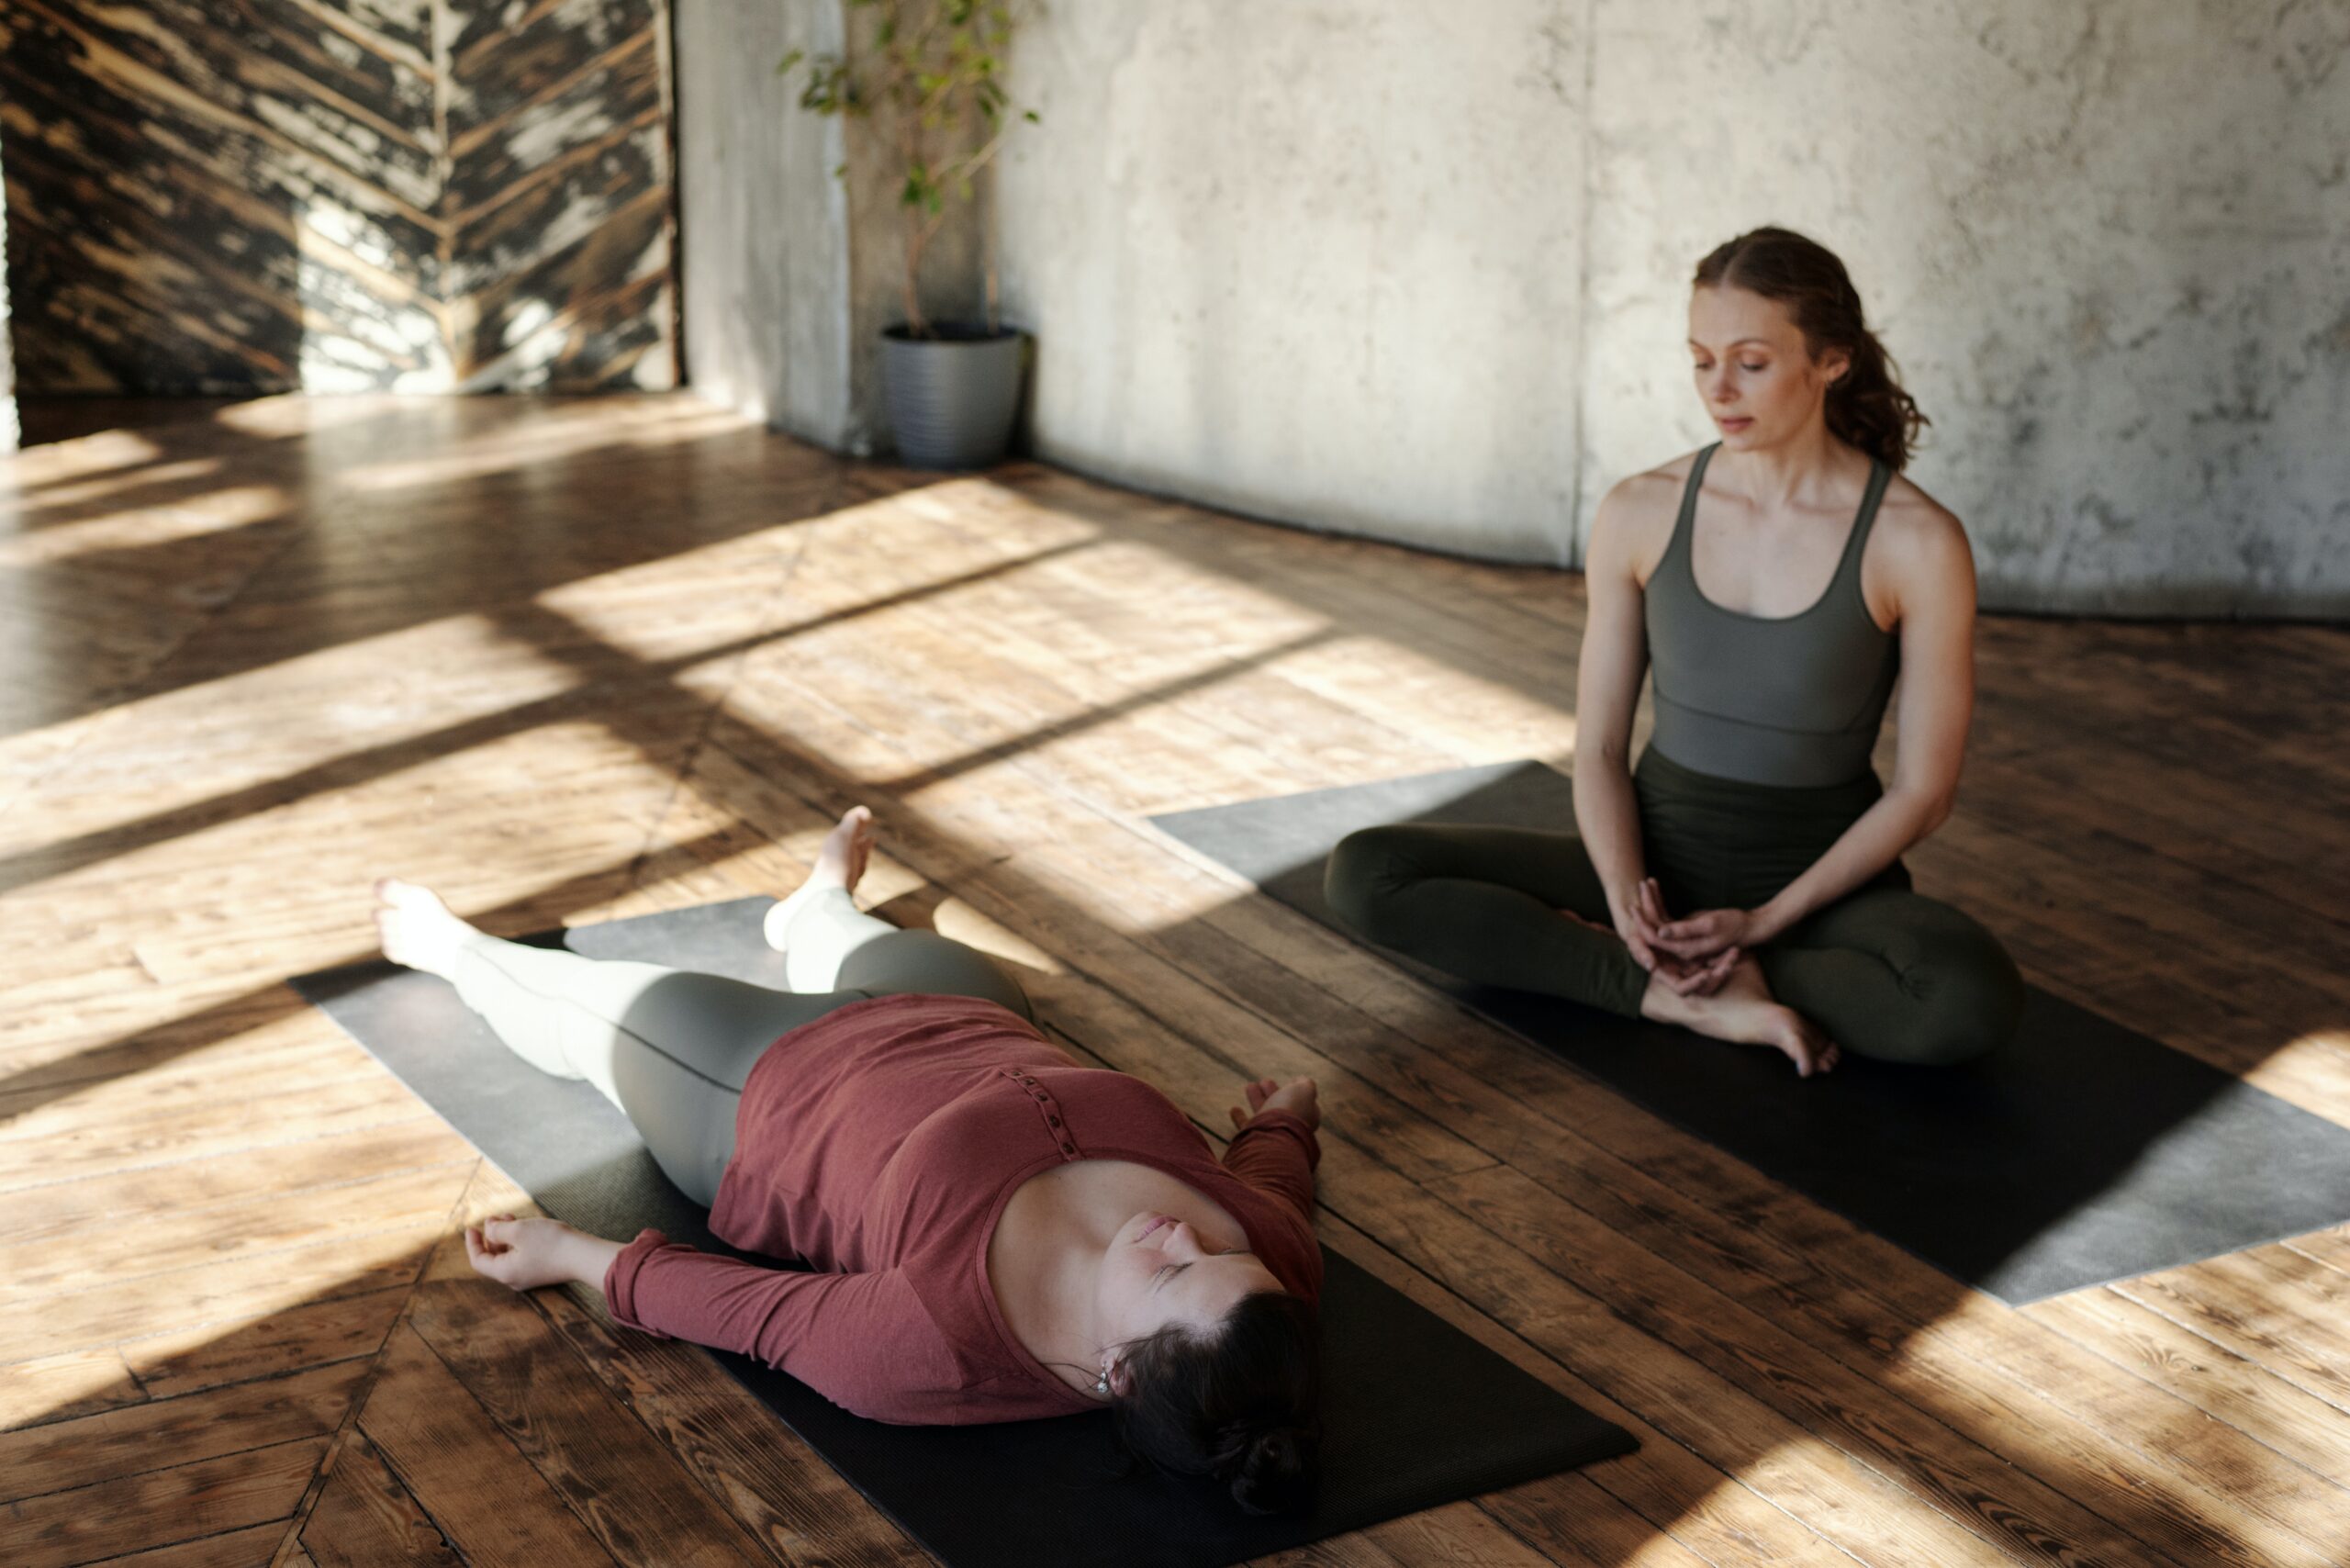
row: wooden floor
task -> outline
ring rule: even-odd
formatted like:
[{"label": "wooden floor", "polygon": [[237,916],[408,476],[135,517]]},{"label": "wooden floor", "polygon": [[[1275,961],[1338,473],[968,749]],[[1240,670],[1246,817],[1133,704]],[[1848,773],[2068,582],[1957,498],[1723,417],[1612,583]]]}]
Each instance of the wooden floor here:
[{"label": "wooden floor", "polygon": [[[517,1296],[472,1276],[453,1238],[461,1222],[526,1200],[283,980],[373,952],[366,884],[386,871],[424,879],[489,927],[509,933],[787,888],[845,804],[873,802],[887,835],[870,886],[894,919],[928,923],[1019,961],[1061,1038],[1160,1084],[1211,1129],[1243,1074],[1316,1074],[1326,1105],[1324,1238],[1641,1439],[1636,1455],[1292,1553],[1297,1563],[1919,1565],[2022,1562],[2337,1568],[2350,1553],[2350,1231],[2329,1231],[2017,1310],[1964,1288],[1477,1019],[1155,833],[1147,813],[1475,762],[1569,756],[1581,580],[1253,525],[1024,465],[948,481],[834,460],[687,399],[258,400],[157,428],[94,434],[0,460],[0,1560],[9,1563],[906,1563],[924,1556],[692,1348],[613,1329],[591,1292]],[[2033,980],[2339,1122],[2350,1117],[2350,633],[2317,627],[2151,626],[1991,618],[1983,625],[1981,711],[1959,812],[1912,860],[1922,882],[2001,930]]]}]

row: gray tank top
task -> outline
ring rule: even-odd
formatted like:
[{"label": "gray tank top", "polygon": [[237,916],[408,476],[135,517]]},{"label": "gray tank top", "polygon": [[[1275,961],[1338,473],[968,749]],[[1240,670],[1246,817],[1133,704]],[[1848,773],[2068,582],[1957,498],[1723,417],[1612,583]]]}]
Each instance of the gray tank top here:
[{"label": "gray tank top", "polygon": [[1705,598],[1695,581],[1692,543],[1696,499],[1717,443],[1702,450],[1692,465],[1673,536],[1645,590],[1645,627],[1653,677],[1654,722],[1651,743],[1666,758],[1698,772],[1756,784],[1812,787],[1846,783],[1867,772],[1881,718],[1897,673],[1898,642],[1874,622],[1862,590],[1860,564],[1891,469],[1877,461],[1833,577],[1823,595],[1803,612],[1781,619],[1752,616],[1720,607]]}]

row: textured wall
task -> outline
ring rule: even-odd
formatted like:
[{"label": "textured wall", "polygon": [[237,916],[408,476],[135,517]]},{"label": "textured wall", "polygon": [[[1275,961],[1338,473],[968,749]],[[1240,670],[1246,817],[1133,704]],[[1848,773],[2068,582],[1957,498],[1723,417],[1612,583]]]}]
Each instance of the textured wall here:
[{"label": "textured wall", "polygon": [[[902,319],[899,193],[904,175],[865,131],[799,108],[802,73],[778,78],[774,67],[792,49],[820,54],[839,50],[845,22],[840,0],[677,0],[677,119],[684,276],[683,328],[687,370],[699,394],[832,448],[867,454],[888,446],[879,371],[879,332]],[[933,244],[924,263],[925,306],[951,317],[977,310],[977,212],[961,208]]]},{"label": "textured wall", "polygon": [[116,7],[85,0],[0,0],[0,128],[6,133],[18,375],[27,390],[199,394],[301,389],[665,386],[674,384],[665,5],[659,0],[258,0],[226,7],[173,0]]},{"label": "textured wall", "polygon": [[855,445],[857,420],[850,376],[849,241],[845,190],[832,172],[843,160],[841,126],[795,108],[796,86],[776,76],[776,63],[793,48],[816,52],[836,48],[841,26],[837,0],[778,6],[768,0],[676,0],[684,359],[698,393],[831,447]]},{"label": "textured wall", "polygon": [[2350,613],[2350,0],[2254,7],[2231,0],[2153,4],[1948,0],[1895,9],[1803,0],[1601,0],[1593,117],[1595,188],[1581,517],[1615,476],[1708,436],[1679,358],[1688,265],[1718,238],[1771,219],[1809,231],[1842,252],[1933,427],[1912,474],[1969,524],[1990,601],[2020,609]]},{"label": "textured wall", "polygon": [[1038,331],[1032,429],[1040,453],[1100,475],[1284,519],[1531,559],[1566,561],[1572,543],[1583,267],[1586,47],[1582,5],[1542,0],[1478,0],[1473,27],[1447,6],[1288,6],[1212,0],[1177,6],[1103,0],[1055,6],[1032,21],[1014,51],[1013,90],[1043,117],[1013,141],[999,190],[1007,311]]},{"label": "textured wall", "polygon": [[1014,86],[1046,119],[1017,141],[1001,189],[1008,306],[1041,333],[1034,429],[1040,450],[1074,466],[1267,515],[1515,559],[1570,561],[1606,485],[1707,438],[1682,349],[1688,270],[1710,244],[1763,220],[1800,227],[1841,252],[1935,428],[1913,474],[1970,524],[1992,604],[2087,610],[2350,614],[2350,2],[1933,0],[1897,8],[1799,0],[1475,0],[1473,28],[1435,9],[1088,0],[1034,18],[1015,56]]}]

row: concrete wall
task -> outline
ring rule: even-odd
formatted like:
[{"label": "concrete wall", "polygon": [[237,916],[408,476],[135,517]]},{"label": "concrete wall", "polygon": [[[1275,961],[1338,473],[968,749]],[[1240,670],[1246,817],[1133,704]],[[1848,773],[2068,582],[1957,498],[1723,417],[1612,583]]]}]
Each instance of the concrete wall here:
[{"label": "concrete wall", "polygon": [[1035,17],[1018,46],[1013,86],[1045,116],[1015,143],[999,193],[1008,310],[1040,334],[1033,435],[1043,455],[1104,476],[1278,518],[1505,558],[1571,563],[1606,485],[1707,438],[1681,347],[1688,271],[1712,243],[1764,220],[1800,228],[1841,251],[1934,429],[1912,475],[1970,524],[1990,604],[2074,610],[2350,614],[2350,0],[2254,9],[2227,0],[1928,0],[1904,6],[1807,0],[1482,0],[1450,8],[1085,0]]},{"label": "concrete wall", "polygon": [[1125,481],[1269,516],[1486,554],[1562,563],[1571,559],[1584,258],[1588,37],[1582,6],[1548,0],[1477,0],[1473,26],[1453,6],[1288,6],[1213,0],[1172,6],[1102,0],[1052,7],[1018,41],[1013,90],[1043,117],[1015,141],[999,186],[1007,311],[1038,331],[1032,424],[1040,454]]},{"label": "concrete wall", "polygon": [[[1008,316],[1039,334],[1031,429],[1039,454],[1085,472],[1262,516],[1508,559],[1572,565],[1606,486],[1708,438],[1682,348],[1688,272],[1713,243],[1766,220],[1803,229],[1843,253],[1933,428],[1912,475],[1969,523],[1991,605],[2074,611],[2350,614],[2350,0],[2255,8],[2228,0],[1940,0],[1859,6],[1826,0],[1463,0],[1459,6],[1060,0],[1031,15],[1014,53],[1013,87],[1045,120],[1016,133],[995,196]],[[875,334],[897,316],[895,186],[885,157],[801,110],[772,65],[789,47],[833,47],[841,1],[679,0],[677,62],[688,372],[703,391],[845,451],[883,443]],[[932,281],[944,286],[972,252],[969,230],[942,244]]]},{"label": "concrete wall", "polygon": [[[775,66],[791,50],[826,53],[840,49],[845,17],[839,0],[675,0],[683,289],[682,327],[687,377],[700,394],[833,449],[869,455],[889,446],[880,388],[879,332],[902,319],[898,193],[903,175],[864,128],[813,115],[797,106],[804,72],[779,78]],[[948,316],[975,308],[977,212],[966,211],[934,242],[924,266],[927,307]]]},{"label": "concrete wall", "polygon": [[675,0],[683,353],[687,380],[701,394],[824,445],[848,450],[860,435],[849,376],[848,236],[845,194],[832,172],[842,161],[840,124],[796,110],[796,89],[775,75],[776,63],[792,49],[818,51],[837,48],[841,15],[836,3],[777,6],[767,0]]}]

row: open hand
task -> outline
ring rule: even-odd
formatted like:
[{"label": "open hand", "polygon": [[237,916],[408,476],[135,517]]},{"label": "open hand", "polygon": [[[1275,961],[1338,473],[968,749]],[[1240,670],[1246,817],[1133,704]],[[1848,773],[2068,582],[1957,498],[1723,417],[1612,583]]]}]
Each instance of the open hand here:
[{"label": "open hand", "polygon": [[499,1215],[465,1229],[467,1257],[477,1272],[520,1292],[575,1279],[572,1238],[582,1234],[559,1221],[540,1217],[519,1218],[512,1215]]},{"label": "open hand", "polygon": [[1283,1110],[1298,1116],[1310,1128],[1319,1128],[1317,1088],[1313,1079],[1299,1076],[1284,1085],[1270,1078],[1259,1080],[1243,1086],[1248,1108],[1245,1113],[1239,1105],[1227,1110],[1237,1131],[1246,1127],[1257,1114],[1269,1110]]}]

